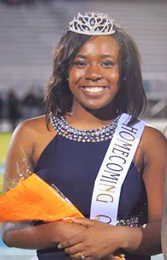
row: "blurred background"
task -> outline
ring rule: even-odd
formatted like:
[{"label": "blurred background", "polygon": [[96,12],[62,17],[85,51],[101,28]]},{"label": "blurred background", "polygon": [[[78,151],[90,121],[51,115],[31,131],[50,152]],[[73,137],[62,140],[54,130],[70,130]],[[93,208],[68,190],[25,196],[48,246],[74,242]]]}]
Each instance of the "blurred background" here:
[{"label": "blurred background", "polygon": [[[45,86],[51,73],[52,65],[52,53],[53,47],[57,42],[70,21],[78,12],[95,11],[100,11],[108,13],[115,21],[126,29],[134,38],[139,48],[142,59],[142,70],[145,90],[148,98],[148,103],[147,108],[142,118],[149,124],[163,132],[167,123],[167,0],[83,0],[85,1],[75,0],[0,0],[0,191],[2,188],[2,183],[6,153],[12,133],[18,123],[25,119],[43,114],[44,113],[43,96]],[[23,260],[30,259],[36,252],[29,250],[8,249],[0,239],[0,260]],[[151,258],[157,260],[163,259],[162,254]]]}]

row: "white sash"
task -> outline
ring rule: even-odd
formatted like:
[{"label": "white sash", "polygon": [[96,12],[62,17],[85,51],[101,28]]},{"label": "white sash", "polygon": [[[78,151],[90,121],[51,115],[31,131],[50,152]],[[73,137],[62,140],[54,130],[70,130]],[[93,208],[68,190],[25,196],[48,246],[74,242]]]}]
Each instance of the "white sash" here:
[{"label": "white sash", "polygon": [[37,256],[34,256],[34,257],[29,260],[39,260]]},{"label": "white sash", "polygon": [[92,197],[90,217],[92,219],[97,219],[101,221],[109,224],[116,225],[118,208],[120,195],[121,191],[121,187],[123,183],[127,173],[132,161],[141,137],[145,125],[143,121],[140,121],[135,124],[131,126],[127,125],[131,117],[130,115],[126,114],[122,114],[119,120],[118,125],[114,134],[102,163],[95,181],[93,193]]}]

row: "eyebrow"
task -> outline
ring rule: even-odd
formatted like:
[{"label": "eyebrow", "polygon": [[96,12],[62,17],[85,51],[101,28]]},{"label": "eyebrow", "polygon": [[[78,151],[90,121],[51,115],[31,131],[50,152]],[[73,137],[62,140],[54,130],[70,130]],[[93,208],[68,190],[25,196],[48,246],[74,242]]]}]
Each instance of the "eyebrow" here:
[{"label": "eyebrow", "polygon": [[82,58],[84,59],[88,56],[84,55],[76,55],[76,58]]},{"label": "eyebrow", "polygon": [[104,58],[115,58],[113,55],[105,54],[100,57]]}]

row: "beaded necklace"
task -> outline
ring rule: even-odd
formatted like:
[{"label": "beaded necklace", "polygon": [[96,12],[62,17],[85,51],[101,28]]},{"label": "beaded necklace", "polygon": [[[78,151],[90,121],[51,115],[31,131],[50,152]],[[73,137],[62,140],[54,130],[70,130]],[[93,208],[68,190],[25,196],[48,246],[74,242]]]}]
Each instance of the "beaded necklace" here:
[{"label": "beaded necklace", "polygon": [[79,142],[99,142],[111,139],[114,133],[118,123],[120,116],[117,116],[109,125],[103,126],[103,127],[91,130],[83,130],[77,129],[72,126],[70,126],[63,116],[57,118],[51,113],[50,112],[49,116],[53,127],[57,133],[57,134],[62,136],[66,138],[67,139]]}]

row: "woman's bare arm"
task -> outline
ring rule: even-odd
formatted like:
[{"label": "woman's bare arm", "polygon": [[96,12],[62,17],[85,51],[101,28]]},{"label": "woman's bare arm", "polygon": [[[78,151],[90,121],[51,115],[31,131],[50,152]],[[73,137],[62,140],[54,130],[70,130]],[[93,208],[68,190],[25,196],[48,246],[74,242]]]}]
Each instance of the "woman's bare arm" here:
[{"label": "woman's bare arm", "polygon": [[82,231],[86,228],[82,226],[77,224],[69,223],[61,221],[50,223],[49,223],[32,226],[30,222],[18,222],[12,223],[14,222],[7,223],[2,225],[2,237],[3,241],[7,246],[28,249],[42,249],[47,248],[54,247],[59,243],[64,240],[68,239],[72,236],[73,236]]},{"label": "woman's bare arm", "polygon": [[[6,160],[5,174],[4,181],[4,191],[8,190],[10,185],[9,180],[18,179],[17,166],[17,162],[22,160],[21,146],[23,148],[26,155],[32,167],[35,167],[43,150],[52,139],[55,135],[55,131],[50,131],[46,128],[45,119],[43,116],[38,118],[29,120],[22,122],[15,131],[12,137],[9,147]],[[10,247],[14,247],[34,249],[45,248],[55,246],[56,244],[64,239],[74,235],[81,231],[85,228],[75,224],[60,221],[58,222],[50,223],[32,226],[31,222],[15,222],[6,223],[2,225],[2,238],[5,244]]]}]

